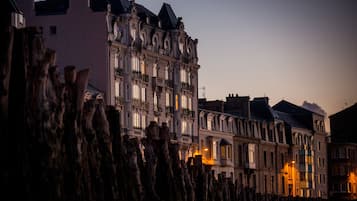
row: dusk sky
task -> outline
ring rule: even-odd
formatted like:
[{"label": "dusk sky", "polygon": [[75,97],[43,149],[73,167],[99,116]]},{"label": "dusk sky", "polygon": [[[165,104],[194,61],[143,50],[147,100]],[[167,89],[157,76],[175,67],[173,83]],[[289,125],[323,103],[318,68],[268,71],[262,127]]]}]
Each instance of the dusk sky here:
[{"label": "dusk sky", "polygon": [[[357,1],[320,1],[302,0],[296,1],[274,0],[257,1],[219,0],[166,0],[173,8],[177,16],[182,16],[185,28],[189,35],[199,40],[198,48],[200,69],[199,74],[199,87],[206,87],[206,99],[225,99],[229,92],[243,96],[248,95],[252,97],[269,96],[272,105],[283,99],[299,105],[306,101],[319,104],[329,115],[333,114],[357,102]],[[142,4],[157,14],[163,2],[163,0],[137,0],[136,2]],[[199,96],[202,97],[202,90],[199,90]]]}]

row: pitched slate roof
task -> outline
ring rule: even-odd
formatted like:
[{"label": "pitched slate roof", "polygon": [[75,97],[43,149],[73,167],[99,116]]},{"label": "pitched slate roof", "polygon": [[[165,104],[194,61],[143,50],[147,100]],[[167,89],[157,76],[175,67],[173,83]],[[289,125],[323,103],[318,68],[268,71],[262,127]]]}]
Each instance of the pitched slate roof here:
[{"label": "pitched slate roof", "polygon": [[162,23],[162,27],[165,29],[172,29],[176,28],[176,27],[178,20],[173,10],[169,4],[165,3],[164,2],[158,15]]},{"label": "pitched slate roof", "polygon": [[5,8],[6,12],[11,13],[11,12],[22,13],[20,9],[18,7],[16,2],[14,1],[16,0],[5,0]]},{"label": "pitched slate roof", "polygon": [[287,113],[278,111],[274,111],[276,118],[280,120],[283,120],[284,122],[292,127],[299,128],[310,129],[307,126],[294,117],[294,116]]},{"label": "pitched slate roof", "polygon": [[315,112],[294,104],[284,100],[283,100],[281,101],[275,105],[273,107],[274,110],[280,111],[292,114],[305,114],[303,115],[310,114],[315,114],[320,116],[324,116]]},{"label": "pitched slate roof", "polygon": [[265,99],[257,99],[255,98],[254,100],[250,102],[250,106],[251,118],[259,120],[274,120],[274,112]]},{"label": "pitched slate roof", "polygon": [[107,10],[107,4],[110,3],[111,5],[111,11],[115,14],[119,14],[128,12],[130,5],[129,1],[127,0],[91,0],[90,3],[90,7],[93,11],[98,12],[102,12]]}]

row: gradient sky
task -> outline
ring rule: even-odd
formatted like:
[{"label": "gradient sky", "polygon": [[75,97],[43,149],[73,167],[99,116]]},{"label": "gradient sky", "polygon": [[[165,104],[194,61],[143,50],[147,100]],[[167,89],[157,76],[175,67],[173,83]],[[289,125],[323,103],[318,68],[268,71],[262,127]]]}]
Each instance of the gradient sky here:
[{"label": "gradient sky", "polygon": [[[317,103],[330,115],[335,113],[357,102],[357,1],[352,0],[348,1],[342,0],[331,1],[327,0],[298,0],[294,1],[278,0],[250,1],[228,0],[166,0],[173,8],[177,16],[182,16],[186,31],[194,38],[198,38],[199,42],[198,48],[200,69],[199,74],[199,87],[206,86],[206,99],[224,99],[230,93],[254,97],[261,96],[269,96],[271,106],[283,99],[299,105],[305,100],[311,103]],[[142,4],[157,14],[163,2],[163,0],[137,0],[136,2]],[[202,97],[202,89],[198,95]]]}]

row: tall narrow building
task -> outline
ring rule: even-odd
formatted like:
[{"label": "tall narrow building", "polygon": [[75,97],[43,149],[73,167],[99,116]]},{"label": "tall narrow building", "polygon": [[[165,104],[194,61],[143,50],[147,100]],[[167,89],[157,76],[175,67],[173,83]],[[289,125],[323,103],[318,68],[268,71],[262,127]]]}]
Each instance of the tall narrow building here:
[{"label": "tall narrow building", "polygon": [[122,134],[140,138],[144,136],[144,130],[151,120],[160,124],[166,122],[170,128],[172,139],[176,139],[181,143],[182,157],[187,157],[187,153],[193,141],[197,141],[198,137],[197,116],[197,100],[198,72],[197,39],[193,39],[186,33],[182,19],[176,15],[169,4],[164,3],[157,15],[141,5],[129,0],[52,0],[40,1],[18,0],[19,5],[23,10],[29,26],[38,26],[42,28],[44,37],[48,47],[55,49],[57,53],[57,63],[62,68],[66,64],[74,65],[79,68],[90,68],[90,85],[98,91],[102,92],[107,104],[114,105],[121,111],[121,118]]}]

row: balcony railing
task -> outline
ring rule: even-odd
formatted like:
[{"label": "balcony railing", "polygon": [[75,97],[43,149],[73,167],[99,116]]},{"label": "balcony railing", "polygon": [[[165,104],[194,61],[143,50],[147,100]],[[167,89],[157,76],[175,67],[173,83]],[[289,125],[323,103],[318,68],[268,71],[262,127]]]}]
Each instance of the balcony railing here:
[{"label": "balcony railing", "polygon": [[195,116],[195,111],[192,111],[188,109],[183,109],[182,113],[183,111],[183,116],[188,117],[194,118]]},{"label": "balcony railing", "polygon": [[172,106],[166,106],[165,109],[166,113],[173,113],[174,111],[174,107]]},{"label": "balcony railing", "polygon": [[162,111],[162,108],[159,106],[154,105],[154,115],[156,116],[160,116]]},{"label": "balcony railing", "polygon": [[119,76],[123,76],[123,69],[118,67],[115,69],[115,75]]},{"label": "balcony railing", "polygon": [[142,74],[142,81],[147,82],[149,82],[149,76],[146,74]]},{"label": "balcony railing", "polygon": [[194,86],[187,83],[181,82],[181,87],[183,90],[190,91],[193,93],[194,91]]},{"label": "balcony railing", "polygon": [[165,80],[165,86],[171,88],[173,88],[173,81],[171,80]]},{"label": "balcony railing", "polygon": [[142,75],[141,77],[141,72],[137,71],[132,71],[132,77],[135,79],[141,79]]},{"label": "balcony railing", "polygon": [[252,163],[247,162],[246,164],[245,162],[245,168],[250,169],[256,169],[256,163],[254,162],[250,162]]},{"label": "balcony railing", "polygon": [[115,104],[118,105],[123,105],[124,103],[124,98],[122,97],[115,97]]}]

